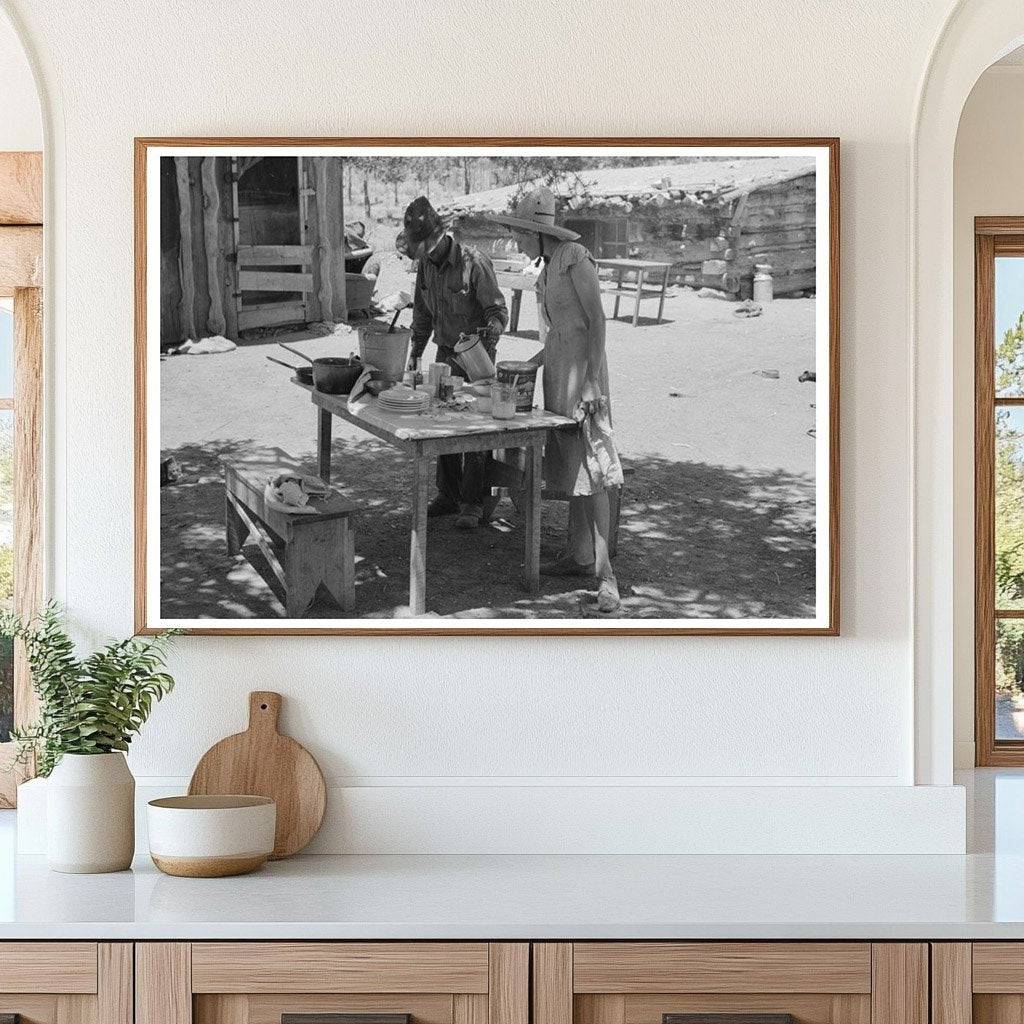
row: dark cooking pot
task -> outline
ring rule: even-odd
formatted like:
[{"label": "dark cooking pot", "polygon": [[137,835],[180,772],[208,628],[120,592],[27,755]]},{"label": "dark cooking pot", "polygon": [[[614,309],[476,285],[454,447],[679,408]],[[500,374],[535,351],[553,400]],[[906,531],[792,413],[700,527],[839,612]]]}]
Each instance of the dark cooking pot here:
[{"label": "dark cooking pot", "polygon": [[363,371],[363,365],[357,357],[324,357],[313,360],[312,366],[313,380],[316,389],[324,393],[335,395],[348,394]]}]

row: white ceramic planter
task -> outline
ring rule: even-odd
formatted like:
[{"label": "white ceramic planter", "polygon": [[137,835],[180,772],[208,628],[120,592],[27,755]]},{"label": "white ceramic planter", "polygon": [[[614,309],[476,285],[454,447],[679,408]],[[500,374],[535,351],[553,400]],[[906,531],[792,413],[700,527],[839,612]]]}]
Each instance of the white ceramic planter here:
[{"label": "white ceramic planter", "polygon": [[130,867],[134,853],[134,803],[135,781],[121,752],[92,755],[65,755],[47,780],[47,862],[51,870],[69,873],[100,873],[124,870]]}]

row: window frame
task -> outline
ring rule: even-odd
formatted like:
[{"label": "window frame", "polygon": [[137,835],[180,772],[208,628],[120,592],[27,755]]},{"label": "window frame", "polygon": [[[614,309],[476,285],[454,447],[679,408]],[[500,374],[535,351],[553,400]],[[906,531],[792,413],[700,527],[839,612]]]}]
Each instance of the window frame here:
[{"label": "window frame", "polygon": [[995,378],[995,259],[1001,256],[1024,257],[1024,217],[976,217],[975,222],[975,645],[975,762],[978,767],[1024,767],[1024,740],[998,740],[995,733],[996,684],[996,630],[999,619],[1024,622],[1024,609],[997,609],[995,602],[995,419],[997,408],[1024,408],[1024,397],[996,398]]},{"label": "window frame", "polygon": [[[14,383],[12,401],[14,411],[14,476],[13,487],[14,525],[13,552],[14,576],[14,609],[23,617],[31,616],[41,608],[43,589],[43,535],[42,420],[43,416],[42,157],[40,153],[0,152],[0,296],[14,299]],[[34,720],[38,709],[23,648],[17,643],[14,660],[14,720],[16,727]],[[18,784],[35,773],[32,765],[12,767],[14,744],[0,742],[0,807],[15,807]]]}]

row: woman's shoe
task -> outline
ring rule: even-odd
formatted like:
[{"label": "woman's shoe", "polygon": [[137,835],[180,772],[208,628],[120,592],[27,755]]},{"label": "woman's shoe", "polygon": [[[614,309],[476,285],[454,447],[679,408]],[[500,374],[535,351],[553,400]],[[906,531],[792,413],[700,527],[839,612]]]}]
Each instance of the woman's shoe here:
[{"label": "woman's shoe", "polygon": [[593,577],[595,573],[595,563],[591,562],[587,564],[577,562],[571,555],[566,554],[555,560],[541,564],[540,571],[544,575],[563,577]]},{"label": "woman's shoe", "polygon": [[621,611],[622,605],[617,585],[617,581],[613,578],[606,578],[599,582],[597,597],[597,611],[603,615],[612,615]]}]

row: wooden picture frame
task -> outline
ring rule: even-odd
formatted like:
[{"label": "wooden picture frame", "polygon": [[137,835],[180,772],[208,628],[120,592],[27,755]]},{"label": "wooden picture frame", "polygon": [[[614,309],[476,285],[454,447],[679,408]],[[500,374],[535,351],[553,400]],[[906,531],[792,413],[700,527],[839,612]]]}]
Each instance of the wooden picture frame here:
[{"label": "wooden picture frame", "polygon": [[[834,636],[839,634],[840,596],[840,480],[839,450],[840,350],[840,187],[839,140],[835,138],[485,138],[404,137],[400,138],[217,137],[213,138],[145,137],[135,139],[135,469],[136,491],[135,512],[136,630],[151,634],[171,624],[201,635],[305,635],[442,636],[544,635],[647,636],[694,635],[767,636]],[[817,361],[817,374],[828,382],[814,393],[825,412],[815,414],[818,434],[827,429],[828,437],[816,441],[819,486],[816,508],[828,507],[817,521],[817,544],[827,543],[827,553],[816,559],[817,601],[814,617],[794,621],[728,620],[677,620],[589,622],[537,619],[524,623],[503,619],[374,619],[364,626],[358,619],[281,622],[265,621],[247,625],[245,619],[174,620],[159,614],[159,582],[154,583],[152,479],[152,433],[146,393],[151,388],[154,299],[152,295],[152,230],[157,223],[152,190],[153,160],[171,154],[265,150],[277,153],[335,150],[339,156],[395,150],[404,154],[421,149],[433,152],[442,146],[445,153],[511,149],[525,154],[552,148],[611,150],[688,149],[734,151],[803,151],[819,153],[818,171],[826,203],[818,202],[818,223],[827,222],[816,277],[819,298],[818,331],[826,332],[825,356]],[[425,476],[415,490],[423,504],[428,490]],[[208,291],[211,306],[216,305],[215,292],[226,294],[220,285]],[[322,441],[325,415],[322,402],[319,410]],[[414,527],[412,565],[415,576],[416,532]]]}]

